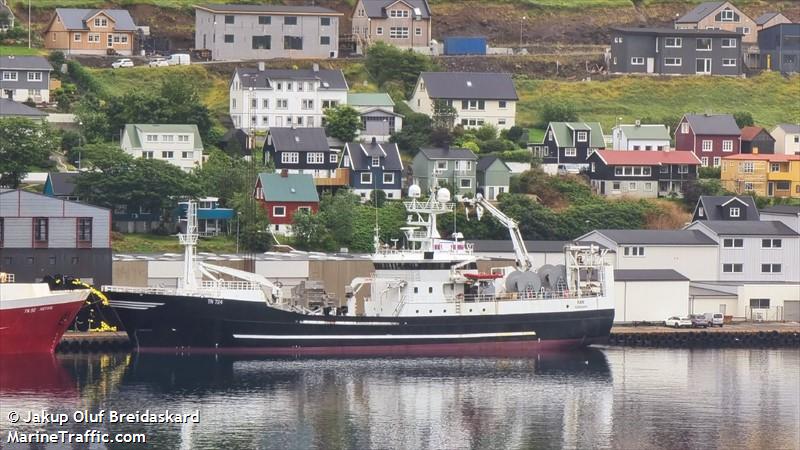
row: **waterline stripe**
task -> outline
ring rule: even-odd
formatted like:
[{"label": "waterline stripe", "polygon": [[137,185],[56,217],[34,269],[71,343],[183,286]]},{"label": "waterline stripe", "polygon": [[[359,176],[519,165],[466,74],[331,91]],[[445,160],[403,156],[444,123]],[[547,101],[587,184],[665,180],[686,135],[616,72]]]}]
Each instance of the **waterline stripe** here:
[{"label": "waterline stripe", "polygon": [[450,334],[409,334],[405,335],[401,334],[393,335],[258,335],[234,334],[233,337],[239,339],[276,340],[356,340],[360,339],[369,340],[392,340],[415,339],[467,339],[493,337],[507,337],[536,336],[536,331],[524,331],[520,332],[480,333]]},{"label": "waterline stripe", "polygon": [[318,320],[302,320],[298,323],[302,324],[315,325],[366,325],[370,326],[393,325],[400,325],[400,322],[370,322],[348,321],[342,321],[338,320],[334,321]]}]

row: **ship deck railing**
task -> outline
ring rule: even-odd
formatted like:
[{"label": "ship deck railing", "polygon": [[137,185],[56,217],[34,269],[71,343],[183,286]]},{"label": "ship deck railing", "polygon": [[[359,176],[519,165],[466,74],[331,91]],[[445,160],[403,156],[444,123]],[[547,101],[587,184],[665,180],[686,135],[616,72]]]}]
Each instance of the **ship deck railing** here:
[{"label": "ship deck railing", "polygon": [[15,274],[11,273],[0,272],[0,283],[15,283]]},{"label": "ship deck railing", "polygon": [[196,288],[168,287],[138,287],[105,285],[100,289],[104,292],[129,293],[153,295],[177,295],[202,297],[210,294],[214,294],[218,295],[223,290],[255,291],[261,289],[260,284],[243,281],[222,281],[218,282],[212,281],[202,281],[200,285]]},{"label": "ship deck railing", "polygon": [[467,294],[462,296],[450,297],[446,298],[448,302],[478,303],[504,301],[529,300],[548,300],[577,299],[598,297],[603,295],[602,289],[598,288],[592,289],[581,289],[580,291],[570,290],[555,290],[540,292],[523,292],[505,293],[497,295],[491,294]]}]

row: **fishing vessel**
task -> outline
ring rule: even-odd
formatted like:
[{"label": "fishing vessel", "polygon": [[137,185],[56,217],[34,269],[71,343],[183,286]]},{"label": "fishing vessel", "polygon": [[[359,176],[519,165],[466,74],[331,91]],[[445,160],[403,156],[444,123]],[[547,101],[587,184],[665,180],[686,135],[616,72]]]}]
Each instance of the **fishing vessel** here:
[{"label": "fishing vessel", "polygon": [[52,353],[63,335],[83,305],[90,292],[89,289],[75,288],[71,285],[58,286],[45,283],[15,283],[14,274],[0,273],[0,355],[12,355],[30,353]]},{"label": "fishing vessel", "polygon": [[353,279],[348,288],[345,305],[309,309],[282,295],[282,289],[264,276],[195,260],[195,246],[197,239],[196,204],[189,203],[186,232],[179,236],[184,248],[184,270],[177,288],[102,287],[136,349],[140,351],[167,352],[231,352],[281,354],[356,354],[431,353],[539,350],[556,347],[583,346],[607,340],[614,317],[612,267],[603,261],[604,252],[595,246],[568,245],[564,249],[566,265],[535,267],[523,243],[517,223],[479,195],[474,199],[460,199],[479,216],[488,212],[508,228],[516,256],[515,265],[479,271],[472,245],[455,233],[451,239],[442,238],[437,228],[437,216],[454,212],[456,205],[447,189],[439,189],[423,199],[418,186],[409,187],[409,201],[404,202],[408,215],[404,247],[379,242],[377,224],[372,259],[374,271],[370,276]]}]

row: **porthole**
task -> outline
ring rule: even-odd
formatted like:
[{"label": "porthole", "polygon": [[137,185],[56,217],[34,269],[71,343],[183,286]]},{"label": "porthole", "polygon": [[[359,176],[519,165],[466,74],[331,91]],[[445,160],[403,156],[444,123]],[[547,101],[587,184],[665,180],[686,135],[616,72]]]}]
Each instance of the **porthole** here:
[{"label": "porthole", "polygon": [[419,314],[419,310],[416,310],[416,314]]},{"label": "porthole", "polygon": [[472,312],[474,311],[471,309],[469,309],[470,314]]},{"label": "porthole", "polygon": [[429,287],[428,291],[432,294],[433,292],[433,287]]},{"label": "porthole", "polygon": [[432,313],[432,310],[429,310],[429,313]]},{"label": "porthole", "polygon": [[448,311],[444,310],[443,309],[443,313],[446,313]]},{"label": "porthole", "polygon": [[484,307],[482,310],[482,312],[485,312],[486,311]]}]

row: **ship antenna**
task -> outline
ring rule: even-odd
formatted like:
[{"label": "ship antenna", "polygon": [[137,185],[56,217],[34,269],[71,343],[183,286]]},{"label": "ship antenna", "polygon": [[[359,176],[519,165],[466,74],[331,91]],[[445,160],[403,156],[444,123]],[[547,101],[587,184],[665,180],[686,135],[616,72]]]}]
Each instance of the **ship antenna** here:
[{"label": "ship antenna", "polygon": [[186,229],[185,233],[179,235],[180,242],[184,247],[184,260],[183,283],[183,287],[187,289],[197,288],[197,281],[195,271],[195,260],[196,244],[198,239],[197,228],[197,205],[195,201],[191,200],[187,202],[186,221]]}]

